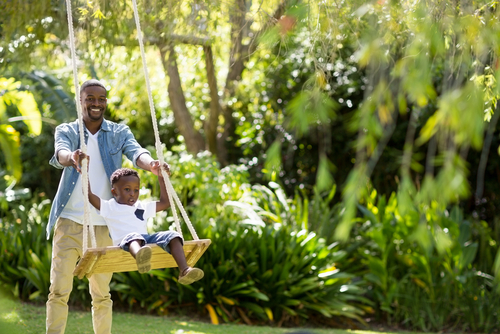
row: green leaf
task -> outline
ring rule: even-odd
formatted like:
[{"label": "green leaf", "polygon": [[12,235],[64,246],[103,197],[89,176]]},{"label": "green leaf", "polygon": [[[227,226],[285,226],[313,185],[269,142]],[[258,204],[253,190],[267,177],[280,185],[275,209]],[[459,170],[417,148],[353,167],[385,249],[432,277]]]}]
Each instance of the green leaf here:
[{"label": "green leaf", "polygon": [[240,304],[242,305],[241,306],[246,308],[256,313],[257,314],[266,314],[265,310],[260,306],[257,304],[249,302],[244,302]]},{"label": "green leaf", "polygon": [[22,171],[22,166],[19,149],[20,143],[19,133],[10,125],[0,124],[0,148],[4,156],[7,165],[7,169],[15,179],[19,181],[21,179]]},{"label": "green leaf", "polygon": [[281,141],[277,140],[273,142],[273,143],[267,151],[266,154],[265,169],[268,176],[274,174],[281,169],[282,160],[281,159]]},{"label": "green leaf", "polygon": [[463,247],[459,262],[459,267],[460,269],[464,269],[468,267],[468,265],[472,263],[476,256],[476,255],[478,248],[478,244],[479,243],[475,242],[473,243],[466,245],[468,246]]},{"label": "green leaf", "polygon": [[76,117],[76,105],[73,97],[67,94],[63,88],[61,82],[56,78],[42,71],[36,71],[29,73],[24,73],[22,77],[33,81],[36,91],[40,93],[42,99],[51,105],[51,110],[54,114],[54,118],[59,122],[65,122],[72,120]]},{"label": "green leaf", "polygon": [[33,96],[30,92],[26,91],[16,92],[16,99],[17,97],[16,105],[23,118],[24,123],[27,125],[30,132],[35,135],[40,135],[42,127],[41,115],[36,102]]},{"label": "green leaf", "polygon": [[255,292],[247,294],[247,296],[253,297],[257,299],[265,301],[269,301],[269,297],[264,294],[260,292]]},{"label": "green leaf", "polygon": [[436,248],[439,254],[443,255],[452,247],[453,243],[449,235],[445,233],[442,229],[437,229],[435,233],[436,241]]},{"label": "green leaf", "polygon": [[322,92],[318,87],[314,89],[300,92],[291,100],[288,106],[288,109],[290,113],[290,127],[297,131],[298,136],[301,137],[309,132],[310,127],[318,125],[318,123],[328,125],[332,119],[334,119],[336,115],[337,103],[331,99],[328,95]]},{"label": "green leaf", "polygon": [[320,192],[327,190],[331,190],[334,184],[334,179],[331,173],[336,168],[329,160],[325,155],[321,155],[319,163],[317,175],[316,180],[316,186]]},{"label": "green leaf", "polygon": [[2,96],[0,96],[0,120],[2,120],[6,111],[6,106],[4,101],[4,97]]}]

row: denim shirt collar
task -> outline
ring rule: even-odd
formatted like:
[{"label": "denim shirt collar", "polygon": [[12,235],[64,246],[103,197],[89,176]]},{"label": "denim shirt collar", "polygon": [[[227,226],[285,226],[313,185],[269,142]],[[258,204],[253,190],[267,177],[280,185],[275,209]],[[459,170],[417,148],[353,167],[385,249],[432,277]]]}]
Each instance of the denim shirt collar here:
[{"label": "denim shirt collar", "polygon": [[[104,131],[108,132],[112,131],[111,126],[112,123],[103,118],[103,120],[100,127],[98,131]],[[84,129],[84,134],[87,135],[87,133],[88,129],[86,128],[85,123],[83,123]],[[77,119],[76,124],[76,128],[79,133],[79,126],[80,124]]]}]

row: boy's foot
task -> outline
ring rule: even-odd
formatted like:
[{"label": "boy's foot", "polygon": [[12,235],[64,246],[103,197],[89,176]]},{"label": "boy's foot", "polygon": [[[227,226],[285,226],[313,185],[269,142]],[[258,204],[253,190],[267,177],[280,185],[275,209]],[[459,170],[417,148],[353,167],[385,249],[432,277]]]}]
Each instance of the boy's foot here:
[{"label": "boy's foot", "polygon": [[178,281],[181,284],[188,285],[193,283],[194,282],[199,280],[204,277],[204,271],[198,268],[187,267],[180,275]]},{"label": "boy's foot", "polygon": [[149,246],[145,246],[140,248],[135,257],[139,273],[145,273],[151,270],[151,261],[152,251],[150,247]]}]

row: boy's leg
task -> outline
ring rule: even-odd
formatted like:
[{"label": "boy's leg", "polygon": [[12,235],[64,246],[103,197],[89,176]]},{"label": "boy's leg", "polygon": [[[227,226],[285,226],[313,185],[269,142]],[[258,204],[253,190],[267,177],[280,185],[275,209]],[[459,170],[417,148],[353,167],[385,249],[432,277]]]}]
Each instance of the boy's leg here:
[{"label": "boy's leg", "polygon": [[190,284],[203,278],[204,274],[202,270],[198,268],[193,268],[187,265],[187,264],[183,248],[183,239],[179,233],[172,231],[165,231],[153,234],[147,237],[148,239],[148,243],[155,243],[171,254],[178,266],[180,271],[180,275],[178,281],[182,284]]},{"label": "boy's leg", "polygon": [[183,248],[183,240],[181,236],[178,232],[172,231],[163,231],[148,235],[143,235],[147,243],[156,244],[160,247],[167,252],[172,255],[178,266],[181,271],[186,269],[188,267],[187,265],[185,256]]},{"label": "boy's leg", "polygon": [[59,218],[57,222],[53,238],[52,259],[50,275],[50,291],[46,305],[47,318],[46,319],[46,334],[64,333],[66,325],[68,313],[68,307],[67,303],[73,287],[73,271],[76,265],[77,260],[81,256],[82,244],[82,234],[83,230],[82,225],[65,218]]},{"label": "boy's leg", "polygon": [[181,273],[188,268],[188,267],[185,256],[182,242],[180,238],[177,237],[173,239],[169,242],[170,252],[172,256],[176,262]]},{"label": "boy's leg", "polygon": [[[92,314],[94,333],[99,334],[110,334],[112,325],[112,309],[113,303],[111,299],[109,284],[112,278],[113,273],[103,273],[99,274],[93,274],[89,279],[90,292],[92,299]],[[112,241],[109,235],[109,231],[107,226],[95,226],[95,231],[97,247],[107,247],[112,245]]]},{"label": "boy's leg", "polygon": [[138,252],[139,252],[142,247],[143,243],[139,240],[133,240],[128,243],[129,251],[132,255],[135,259]]},{"label": "boy's leg", "polygon": [[129,251],[134,258],[135,258],[139,273],[143,273],[148,272],[151,268],[151,262],[152,251],[150,247],[146,245],[146,241],[143,236],[137,233],[130,233],[121,241],[120,246],[124,251]]}]

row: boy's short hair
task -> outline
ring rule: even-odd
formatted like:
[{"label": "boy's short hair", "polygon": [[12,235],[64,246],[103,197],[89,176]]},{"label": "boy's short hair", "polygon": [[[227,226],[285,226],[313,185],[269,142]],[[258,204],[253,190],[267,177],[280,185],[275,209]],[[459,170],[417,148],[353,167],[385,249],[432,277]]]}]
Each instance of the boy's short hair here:
[{"label": "boy's short hair", "polygon": [[110,178],[111,184],[112,186],[117,182],[123,177],[132,175],[135,176],[140,180],[140,178],[137,171],[134,170],[129,168],[122,168],[118,169],[114,172],[113,173]]},{"label": "boy's short hair", "polygon": [[80,89],[80,93],[82,93],[85,88],[92,86],[98,86],[104,88],[107,94],[107,90],[105,86],[99,80],[95,79],[91,79],[86,81],[81,85]]}]

